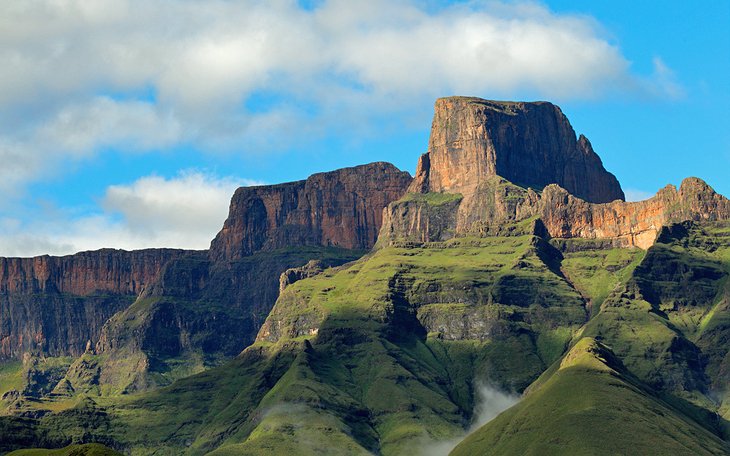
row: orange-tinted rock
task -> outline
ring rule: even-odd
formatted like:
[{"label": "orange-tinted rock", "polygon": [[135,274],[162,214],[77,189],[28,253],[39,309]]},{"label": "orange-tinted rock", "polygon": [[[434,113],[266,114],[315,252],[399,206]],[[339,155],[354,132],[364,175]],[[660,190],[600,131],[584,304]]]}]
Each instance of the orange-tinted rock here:
[{"label": "orange-tinted rock", "polygon": [[412,180],[408,173],[400,171],[389,163],[378,162],[365,165],[312,175],[307,180],[277,185],[239,188],[233,196],[228,217],[221,231],[212,242],[210,254],[213,261],[233,260],[261,251],[273,250],[285,247],[313,245],[336,246],[349,249],[368,249],[374,245],[381,225],[383,208],[403,194]]},{"label": "orange-tinted rock", "polygon": [[573,194],[587,201],[599,203],[625,199],[617,179],[605,170],[600,159],[584,136],[577,138],[569,122],[558,107],[548,102],[499,102],[466,97],[448,97],[436,101],[428,152],[419,161],[415,179],[409,190],[414,193],[440,192],[461,193],[467,201],[480,184],[491,176],[499,175],[520,186],[540,189],[555,182]]},{"label": "orange-tinted rock", "polygon": [[659,191],[653,198],[638,202],[614,202],[606,204],[590,204],[575,197],[556,185],[547,186],[542,194],[539,215],[552,237],[566,238],[615,239],[619,245],[646,249],[653,245],[661,227],[681,221],[724,220],[730,219],[730,201],[717,193],[703,181],[697,178],[688,178],[683,181],[679,190],[670,185]]},{"label": "orange-tinted rock", "polygon": [[616,246],[647,248],[653,245],[661,228],[670,224],[690,220],[698,221],[730,220],[730,200],[718,194],[703,181],[697,178],[685,178],[679,190],[670,185],[662,189],[653,198],[638,202],[615,201],[601,204],[590,203],[574,196],[556,184],[548,185],[539,195],[530,189],[524,189],[498,177],[492,177],[479,184],[471,197],[453,201],[450,205],[442,204],[435,206],[420,199],[409,196],[390,205],[386,211],[379,245],[385,245],[403,241],[420,242],[444,240],[456,236],[505,234],[515,223],[532,218],[539,218],[551,238],[563,238],[606,239]]}]

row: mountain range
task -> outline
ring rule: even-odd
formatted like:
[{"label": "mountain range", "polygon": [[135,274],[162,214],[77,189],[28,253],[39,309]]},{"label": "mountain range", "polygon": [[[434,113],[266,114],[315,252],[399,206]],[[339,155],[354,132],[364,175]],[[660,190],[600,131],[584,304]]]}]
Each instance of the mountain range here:
[{"label": "mountain range", "polygon": [[0,258],[0,454],[254,455],[263,454],[501,455],[730,454],[730,202],[699,178],[686,178],[678,189],[670,184],[646,201],[627,202],[617,178],[607,171],[587,138],[577,135],[558,106],[547,102],[500,102],[467,97],[437,99],[427,152],[419,157],[415,177],[381,162],[316,174],[303,181],[238,189],[232,198],[228,217],[207,251],[152,249],[130,252],[105,248],[64,257]]}]

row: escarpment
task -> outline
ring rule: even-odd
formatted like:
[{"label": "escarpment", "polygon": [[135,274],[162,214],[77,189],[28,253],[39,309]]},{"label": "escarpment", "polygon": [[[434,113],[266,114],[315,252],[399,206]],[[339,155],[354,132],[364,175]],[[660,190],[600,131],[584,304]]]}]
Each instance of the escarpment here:
[{"label": "escarpment", "polygon": [[685,179],[679,189],[671,185],[662,189],[653,197],[645,201],[633,202],[616,201],[600,204],[590,203],[574,196],[556,184],[549,185],[540,193],[517,186],[499,177],[492,177],[481,183],[470,199],[462,198],[458,195],[432,194],[410,195],[390,205],[386,211],[379,246],[402,242],[430,242],[470,235],[504,235],[515,229],[514,223],[531,219],[539,219],[546,230],[546,235],[555,238],[605,239],[618,247],[635,247],[646,249],[653,245],[661,228],[670,224],[685,221],[707,221],[730,220],[730,200],[719,194],[698,177]]},{"label": "escarpment", "polygon": [[60,257],[44,256],[32,258],[0,258],[0,358],[18,358],[25,352],[42,353],[55,356],[79,355],[84,352],[88,340],[96,340],[105,321],[117,312],[127,307],[143,289],[155,281],[166,264],[189,253],[183,250],[169,249],[153,249],[134,251],[104,249]]},{"label": "escarpment", "polygon": [[646,249],[653,245],[661,228],[670,224],[685,221],[714,221],[730,219],[730,200],[718,194],[702,180],[697,178],[688,178],[683,181],[679,189],[670,185],[662,189],[653,197],[647,200],[638,202],[614,202],[606,204],[590,204],[571,195],[566,191],[557,186],[549,186],[542,194],[539,215],[552,237],[563,238],[612,239],[620,246]]},{"label": "escarpment", "polygon": [[529,103],[497,102],[465,97],[451,97],[437,100],[428,151],[420,158],[415,178],[405,198],[391,204],[385,212],[379,246],[402,242],[422,242],[439,241],[467,235],[503,235],[517,229],[514,223],[538,217],[550,237],[567,238],[606,239],[616,246],[647,248],[653,244],[660,229],[667,224],[689,220],[730,220],[730,202],[698,178],[687,178],[678,189],[671,185],[659,191],[655,197],[642,202],[625,202],[623,193],[615,177],[607,172],[585,137],[576,138],[568,121],[557,106],[545,102]]},{"label": "escarpment", "polygon": [[[119,391],[132,391],[167,383],[181,376],[213,366],[236,355],[251,343],[279,295],[281,273],[291,271],[289,278],[296,281],[295,272],[312,260],[324,266],[335,266],[357,259],[374,244],[382,220],[383,208],[403,194],[411,181],[410,175],[385,162],[316,174],[303,181],[275,185],[239,188],[232,198],[229,215],[221,231],[212,242],[210,250],[175,260],[166,266],[157,281],[146,289],[132,306],[126,307],[107,321],[94,345],[96,354],[104,356],[99,380]],[[134,372],[128,374],[131,359]]]},{"label": "escarpment", "polygon": [[412,179],[408,173],[400,171],[389,163],[379,162],[312,175],[307,180],[272,186],[246,187],[238,189],[232,198],[229,216],[220,232],[212,242],[210,253],[213,261],[234,260],[261,251],[304,245],[337,246],[348,249],[370,249],[375,243],[382,220],[382,210],[389,203],[399,198],[404,194]]},{"label": "escarpment", "polygon": [[[380,227],[384,206],[402,196],[411,181],[410,175],[386,163],[374,163],[314,175],[306,180],[278,185],[241,188],[233,195],[229,217],[208,251],[193,252],[171,249],[155,249],[130,252],[108,249],[62,257],[0,258],[0,358],[19,358],[25,352],[56,356],[81,356],[90,340],[96,352],[112,357],[127,358],[130,352],[146,352],[159,362],[193,352],[221,356],[233,356],[250,343],[278,295],[280,274],[317,258],[332,266],[353,260],[373,245]],[[139,364],[149,367],[149,359]]]}]

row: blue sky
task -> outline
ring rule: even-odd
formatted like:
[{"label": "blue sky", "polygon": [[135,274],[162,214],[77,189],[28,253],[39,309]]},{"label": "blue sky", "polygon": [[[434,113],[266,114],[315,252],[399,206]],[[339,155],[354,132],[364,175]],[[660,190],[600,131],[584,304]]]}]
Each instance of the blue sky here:
[{"label": "blue sky", "polygon": [[668,183],[678,185],[685,176],[700,176],[721,193],[730,193],[730,1],[642,1],[441,2],[437,1],[171,1],[116,0],[24,2],[8,1],[0,21],[0,53],[6,66],[0,76],[0,239],[0,255],[62,254],[105,246],[129,249],[156,246],[205,248],[225,218],[230,195],[237,186],[302,179],[314,173],[383,159],[413,173],[418,155],[426,150],[434,98],[457,94],[496,99],[549,100],[560,105],[577,131],[588,137],[610,171],[616,174],[630,198],[647,197]]}]

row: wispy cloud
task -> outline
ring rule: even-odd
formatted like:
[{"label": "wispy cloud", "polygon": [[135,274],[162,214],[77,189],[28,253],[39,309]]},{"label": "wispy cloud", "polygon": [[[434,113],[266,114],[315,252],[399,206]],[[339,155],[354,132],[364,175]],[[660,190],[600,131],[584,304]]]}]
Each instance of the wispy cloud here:
[{"label": "wispy cloud", "polygon": [[472,423],[463,435],[446,441],[431,441],[425,442],[417,453],[421,456],[447,456],[466,436],[480,428],[495,418],[501,413],[516,404],[520,400],[519,396],[507,393],[487,384],[482,382],[478,382],[475,391],[476,401]]},{"label": "wispy cloud", "polygon": [[648,92],[660,97],[664,96],[673,99],[682,99],[686,94],[684,87],[679,82],[673,70],[666,64],[662,58],[655,56],[652,62],[654,69],[653,75],[648,79],[647,83],[649,87]]}]

